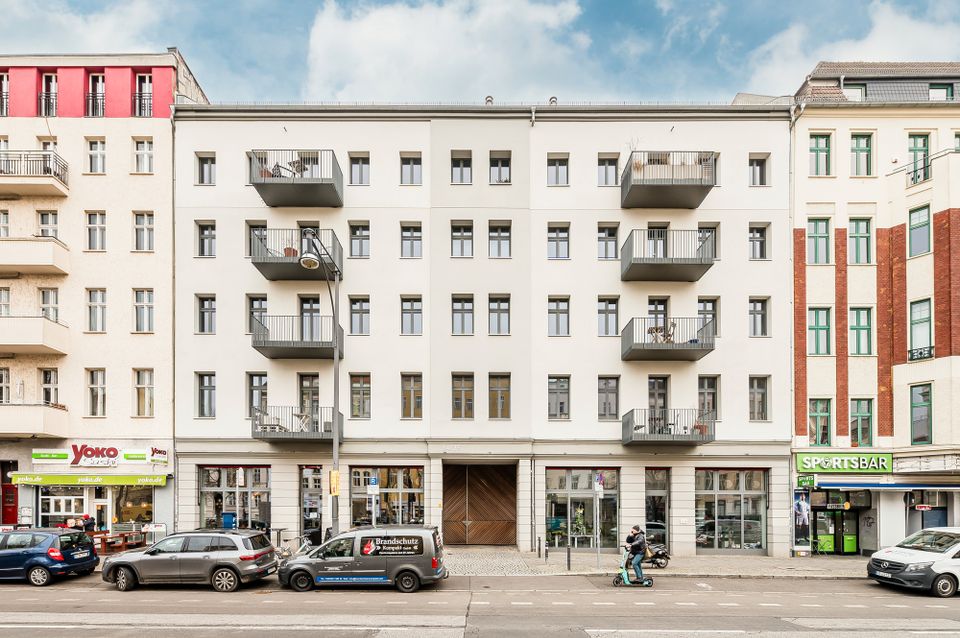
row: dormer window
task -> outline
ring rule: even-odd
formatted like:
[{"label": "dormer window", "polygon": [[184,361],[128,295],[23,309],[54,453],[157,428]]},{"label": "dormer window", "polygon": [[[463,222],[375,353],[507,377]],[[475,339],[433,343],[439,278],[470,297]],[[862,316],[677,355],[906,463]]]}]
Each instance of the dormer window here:
[{"label": "dormer window", "polygon": [[844,84],[843,91],[844,95],[848,101],[857,102],[863,102],[866,98],[866,85],[862,84]]},{"label": "dormer window", "polygon": [[948,101],[953,99],[953,84],[929,84],[929,101]]}]

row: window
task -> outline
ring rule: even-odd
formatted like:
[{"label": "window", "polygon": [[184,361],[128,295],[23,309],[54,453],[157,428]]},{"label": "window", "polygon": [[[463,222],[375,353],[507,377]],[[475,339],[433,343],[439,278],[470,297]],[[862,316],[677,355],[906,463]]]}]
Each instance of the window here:
[{"label": "window", "polygon": [[767,186],[767,157],[750,157],[748,161],[750,180],[749,182],[750,186]]},{"label": "window", "polygon": [[744,550],[761,551],[767,549],[768,507],[766,472],[762,470],[738,470],[732,469],[710,470],[697,469],[695,473],[694,525],[696,530],[696,551],[730,553]]},{"label": "window", "polygon": [[548,299],[548,336],[569,336],[569,298],[563,297],[552,297]]},{"label": "window", "polygon": [[474,305],[472,296],[452,296],[452,334],[457,335],[472,335],[474,331]]},{"label": "window", "polygon": [[2,287],[0,290],[0,316],[10,316],[11,307],[10,306],[10,287]]},{"label": "window", "polygon": [[808,233],[807,238],[807,264],[830,264],[830,242],[829,219],[808,219],[807,229]]},{"label": "window", "polygon": [[490,171],[489,180],[490,184],[510,184],[511,180],[511,159],[509,151],[505,152],[491,152],[490,157]]},{"label": "window", "polygon": [[350,297],[350,316],[351,334],[356,335],[370,335],[370,304],[369,297]]},{"label": "window", "polygon": [[406,335],[418,335],[422,334],[422,318],[423,306],[421,297],[401,297],[401,334]]},{"label": "window", "polygon": [[370,418],[371,412],[371,378],[369,374],[350,374],[351,401],[351,418]]},{"label": "window", "polygon": [[150,252],[154,250],[154,214],[151,212],[134,212],[134,250]]},{"label": "window", "polygon": [[509,374],[490,374],[488,380],[489,402],[489,419],[509,419],[511,415],[511,378]]},{"label": "window", "polygon": [[850,347],[850,355],[872,355],[872,347],[871,308],[850,308],[849,313]]},{"label": "window", "polygon": [[488,249],[489,257],[494,258],[507,258],[511,257],[511,225],[508,223],[493,223],[491,222],[489,226],[489,244]]},{"label": "window", "polygon": [[370,181],[370,160],[368,155],[350,154],[350,165],[351,169],[350,176],[350,185],[369,185]]},{"label": "window", "polygon": [[472,419],[474,416],[474,378],[472,374],[454,374],[452,378],[452,418],[457,419]]},{"label": "window", "polygon": [[909,142],[908,151],[911,161],[909,168],[908,177],[912,185],[927,180],[930,176],[930,171],[931,167],[929,159],[929,135],[925,134],[911,134],[908,139]]},{"label": "window", "polygon": [[932,334],[931,299],[910,302],[910,351],[908,359],[913,360],[931,357]]},{"label": "window", "polygon": [[598,418],[601,420],[617,420],[620,418],[619,411],[619,377],[598,377],[598,378]]},{"label": "window", "polygon": [[58,237],[58,213],[55,211],[38,211],[38,223],[39,235],[42,237]]},{"label": "window", "polygon": [[400,183],[407,185],[420,185],[422,182],[422,171],[421,158],[419,154],[416,156],[401,156],[401,178]]},{"label": "window", "polygon": [[401,376],[401,418],[412,419],[422,419],[422,414],[423,391],[421,374],[405,374]]},{"label": "window", "polygon": [[510,296],[490,296],[488,300],[489,324],[488,331],[490,335],[508,335],[510,332]]},{"label": "window", "polygon": [[247,221],[246,224],[247,236],[246,256],[256,256],[261,257],[267,255],[269,250],[267,246],[267,228],[264,223]]},{"label": "window", "polygon": [[548,259],[569,259],[569,225],[563,224],[548,225]]},{"label": "window", "polygon": [[[424,520],[424,480],[423,467],[355,467],[351,468],[351,523],[354,527],[369,525],[374,522],[374,515],[377,524],[422,524]],[[377,478],[380,491],[380,498],[370,498],[367,488],[373,478]],[[352,541],[342,546],[343,551],[349,555],[353,545]]]},{"label": "window", "polygon": [[9,225],[9,212],[6,210],[0,210],[0,238],[4,238],[9,237],[10,230]]},{"label": "window", "polygon": [[715,335],[720,335],[719,324],[719,298],[698,298],[698,315],[701,324],[704,328],[704,333]]},{"label": "window", "polygon": [[153,142],[151,138],[134,140],[135,160],[135,172],[140,173],[149,174],[154,172]]},{"label": "window", "polygon": [[910,387],[911,433],[911,443],[915,445],[932,443],[932,384],[922,384]]},{"label": "window", "polygon": [[831,175],[830,151],[830,135],[826,134],[811,134],[810,139],[809,155],[810,161],[809,174],[812,176],[827,176]]},{"label": "window", "polygon": [[651,327],[656,327],[665,328],[667,316],[668,302],[668,298],[648,298],[648,309],[649,323]]},{"label": "window", "polygon": [[136,92],[133,97],[133,111],[134,117],[152,117],[153,113],[153,86],[151,74],[138,74],[136,78]]},{"label": "window", "polygon": [[214,222],[197,223],[197,255],[201,257],[214,257],[216,254],[216,226]]},{"label": "window", "polygon": [[105,173],[105,163],[106,159],[105,144],[105,140],[87,140],[87,173],[101,174]]},{"label": "window", "polygon": [[848,101],[859,102],[864,101],[866,94],[866,84],[845,84],[843,87],[843,93]]},{"label": "window", "polygon": [[808,354],[813,355],[829,355],[831,351],[831,345],[830,308],[808,308]]},{"label": "window", "polygon": [[152,289],[134,289],[134,310],[135,320],[134,331],[140,333],[146,333],[153,332],[154,328],[154,293]]},{"label": "window", "polygon": [[267,410],[268,402],[268,374],[260,372],[249,372],[246,374],[247,386],[247,416],[252,418],[258,411],[262,412]]},{"label": "window", "polygon": [[101,211],[99,212],[86,212],[86,249],[90,251],[102,251],[106,250],[106,213]]},{"label": "window", "polygon": [[[557,552],[561,548],[587,544],[584,539],[597,539],[595,545],[609,552],[623,543],[624,521],[628,516],[620,495],[629,493],[630,488],[620,489],[620,471],[616,469],[597,469],[588,467],[569,468],[548,467],[545,471],[545,497],[543,510],[538,509],[538,513],[546,515],[540,520],[546,533],[543,544]],[[646,525],[648,542],[654,542],[656,528],[664,522]],[[656,515],[649,504],[646,509],[648,518]],[[594,491],[594,485],[602,486],[602,494]],[[646,520],[667,521],[667,516]],[[649,484],[645,492],[650,497]]]},{"label": "window", "polygon": [[422,257],[422,227],[417,223],[416,225],[401,225],[401,258],[418,258]]},{"label": "window", "polygon": [[929,207],[924,207],[912,210],[909,214],[909,256],[911,257],[930,252],[931,248],[930,233],[930,220]]},{"label": "window", "polygon": [[765,298],[750,298],[748,303],[749,307],[749,337],[764,337],[768,336],[768,325],[767,314],[768,300]]},{"label": "window", "polygon": [[197,332],[201,334],[214,334],[216,331],[216,296],[197,295],[198,320],[197,325]]},{"label": "window", "polygon": [[135,416],[142,417],[154,417],[154,371],[151,369],[134,369],[134,394]]},{"label": "window", "polygon": [[569,184],[568,167],[568,157],[548,157],[547,164],[547,186],[560,186]]},{"label": "window", "polygon": [[54,288],[39,288],[40,300],[40,306],[41,316],[53,321],[58,321],[59,312],[58,301],[58,289]]},{"label": "window", "polygon": [[667,417],[667,412],[669,408],[669,376],[648,376],[648,403],[651,414],[650,416],[657,421],[664,422]]},{"label": "window", "polygon": [[105,369],[89,369],[86,371],[87,377],[87,416],[96,417],[102,417],[106,415],[106,394]]},{"label": "window", "polygon": [[472,159],[470,151],[453,151],[451,159],[451,184],[472,184]]},{"label": "window", "polygon": [[619,336],[618,323],[618,299],[614,298],[598,298],[598,336]]},{"label": "window", "polygon": [[9,404],[11,401],[10,372],[9,368],[5,367],[0,369],[0,404]]},{"label": "window", "polygon": [[814,446],[829,446],[831,442],[831,399],[810,399],[808,411],[808,425],[809,445]]},{"label": "window", "polygon": [[851,176],[869,176],[873,175],[872,168],[872,135],[868,134],[855,134],[851,136],[851,165],[850,172]]},{"label": "window", "polygon": [[701,418],[710,421],[717,420],[719,409],[719,377],[715,376],[700,376],[698,379],[698,408]]},{"label": "window", "polygon": [[252,333],[257,331],[256,328],[265,325],[267,310],[267,297],[262,295],[248,295],[247,300],[248,315],[247,319],[248,325],[248,332]]},{"label": "window", "polygon": [[954,94],[954,88],[952,84],[929,84],[929,100],[934,101],[940,101],[953,100]]},{"label": "window", "polygon": [[58,369],[40,369],[41,402],[46,405],[58,404]]},{"label": "window", "polygon": [[872,399],[852,399],[850,402],[850,425],[851,447],[868,447],[872,446]]},{"label": "window", "polygon": [[106,332],[106,289],[87,289],[87,332]]},{"label": "window", "polygon": [[570,380],[569,376],[548,376],[548,418],[553,419],[570,419]]},{"label": "window", "polygon": [[769,378],[765,376],[751,376],[749,379],[749,420],[754,421],[764,421],[768,420],[768,384]]},{"label": "window", "polygon": [[763,260],[767,259],[767,226],[750,226],[748,233],[750,256],[750,260]]},{"label": "window", "polygon": [[206,155],[197,154],[197,184],[204,185],[214,185],[216,182],[216,157],[212,154],[204,154]]},{"label": "window", "polygon": [[461,223],[455,223],[451,228],[451,257],[473,257],[473,226],[472,222],[463,222]]},{"label": "window", "polygon": [[848,244],[848,251],[850,260],[852,264],[867,264],[871,263],[871,219],[849,219]]},{"label": "window", "polygon": [[350,224],[350,253],[351,257],[370,257],[370,229],[369,224]]},{"label": "window", "polygon": [[197,395],[197,416],[203,418],[211,418],[215,417],[216,403],[216,377],[215,373],[196,373],[198,390]]},{"label": "window", "polygon": [[608,157],[600,156],[598,159],[598,186],[618,186],[617,178],[618,157]]},{"label": "window", "polygon": [[598,225],[597,239],[598,241],[598,259],[607,260],[613,260],[618,258],[617,240],[618,238],[618,229],[616,226],[604,225]]}]

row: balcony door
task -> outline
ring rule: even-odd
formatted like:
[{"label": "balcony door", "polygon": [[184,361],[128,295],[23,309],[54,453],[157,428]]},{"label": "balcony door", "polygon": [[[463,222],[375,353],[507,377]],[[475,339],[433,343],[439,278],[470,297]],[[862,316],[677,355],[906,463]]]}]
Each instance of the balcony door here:
[{"label": "balcony door", "polygon": [[319,404],[319,375],[315,374],[299,374],[300,398],[299,412],[303,421],[307,421],[305,425],[318,422]]},{"label": "balcony door", "polygon": [[649,227],[647,231],[647,258],[665,259],[668,255],[667,237],[668,233],[666,227]]},{"label": "balcony door", "polygon": [[320,297],[300,297],[300,312],[301,334],[300,336],[302,341],[321,341],[320,310]]},{"label": "balcony door", "polygon": [[668,313],[668,298],[650,298],[648,301],[648,316],[649,314],[648,328],[657,328],[664,329],[666,325]]},{"label": "balcony door", "polygon": [[648,379],[648,396],[650,413],[648,421],[651,433],[666,433],[667,424],[669,393],[669,376],[650,376]]}]

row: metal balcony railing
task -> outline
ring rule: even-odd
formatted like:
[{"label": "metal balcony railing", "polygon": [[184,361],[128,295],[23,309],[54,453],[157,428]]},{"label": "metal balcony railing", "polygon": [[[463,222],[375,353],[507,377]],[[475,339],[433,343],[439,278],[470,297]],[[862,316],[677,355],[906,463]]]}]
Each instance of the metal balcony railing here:
[{"label": "metal balcony railing", "polygon": [[269,358],[333,358],[334,345],[339,343],[342,357],[343,334],[341,326],[334,326],[333,317],[328,315],[267,315],[260,318],[252,318],[252,346]]},{"label": "metal balcony railing", "polygon": [[153,93],[134,93],[132,99],[132,112],[134,117],[153,117]]},{"label": "metal balcony railing", "polygon": [[105,111],[105,95],[102,93],[87,93],[85,96],[85,113],[86,117],[104,117]]},{"label": "metal balcony railing", "polygon": [[9,92],[2,92],[0,95],[0,117],[7,117],[9,113]]},{"label": "metal balcony railing", "polygon": [[621,201],[624,208],[656,207],[661,208],[697,208],[716,183],[716,153],[711,151],[633,151],[629,155],[621,177]]},{"label": "metal balcony railing", "polygon": [[342,206],[343,176],[334,152],[330,150],[259,149],[250,151],[250,182],[269,206]]},{"label": "metal balcony railing", "polygon": [[631,319],[621,333],[621,352],[623,360],[698,360],[714,349],[715,343],[715,322],[702,317],[671,317],[655,316]]},{"label": "metal balcony railing", "polygon": [[333,229],[314,229],[323,250],[320,255],[323,265],[318,269],[311,271],[300,266],[299,259],[302,254],[313,248],[303,236],[304,229],[263,229],[251,228],[251,261],[269,280],[288,279],[332,279],[334,273],[342,273],[343,261],[343,249]]},{"label": "metal balcony railing", "polygon": [[924,182],[928,180],[932,177],[932,162],[929,156],[924,159],[908,163],[906,170],[907,187]]},{"label": "metal balcony railing", "polygon": [[57,92],[41,92],[38,96],[38,113],[40,117],[57,117]]},{"label": "metal balcony railing", "polygon": [[61,182],[64,186],[68,186],[68,163],[54,151],[6,151],[0,151],[0,176],[40,177],[51,176]]},{"label": "metal balcony railing", "polygon": [[[332,440],[334,424],[334,412],[332,407],[321,407],[312,414],[299,406],[266,406],[252,409],[252,437],[256,439],[275,441],[318,440]],[[342,414],[338,414],[338,422],[342,428]]]},{"label": "metal balcony railing", "polygon": [[715,430],[716,412],[707,412],[696,409],[684,408],[682,409],[632,409],[622,416],[622,441],[624,445],[643,443],[692,444],[709,443],[715,440]]},{"label": "metal balcony railing", "polygon": [[667,229],[636,229],[629,233],[621,249],[621,280],[633,280],[696,281],[707,271],[716,259],[716,235],[712,229],[671,230]]}]

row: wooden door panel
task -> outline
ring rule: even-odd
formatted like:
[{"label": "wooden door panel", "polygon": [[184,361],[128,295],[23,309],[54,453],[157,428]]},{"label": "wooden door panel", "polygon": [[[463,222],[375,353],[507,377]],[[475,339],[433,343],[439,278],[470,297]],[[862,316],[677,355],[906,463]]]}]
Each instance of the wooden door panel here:
[{"label": "wooden door panel", "polygon": [[467,514],[470,521],[467,530],[467,543],[487,545],[510,545],[516,543],[516,466],[502,465],[504,466],[469,466],[467,476]]},{"label": "wooden door panel", "polygon": [[467,471],[465,466],[453,465],[445,465],[443,471],[443,525],[442,529],[444,543],[454,545],[467,543],[466,525],[465,524],[467,508]]},{"label": "wooden door panel", "polygon": [[473,520],[469,526],[467,533],[467,543],[477,545],[514,545],[516,542],[516,521],[495,521]]}]

